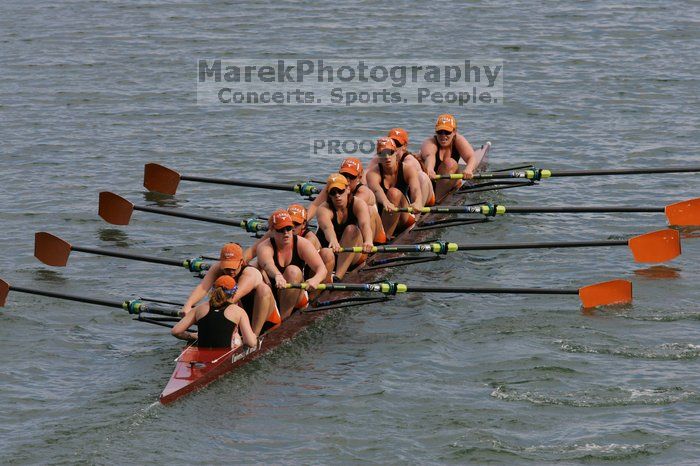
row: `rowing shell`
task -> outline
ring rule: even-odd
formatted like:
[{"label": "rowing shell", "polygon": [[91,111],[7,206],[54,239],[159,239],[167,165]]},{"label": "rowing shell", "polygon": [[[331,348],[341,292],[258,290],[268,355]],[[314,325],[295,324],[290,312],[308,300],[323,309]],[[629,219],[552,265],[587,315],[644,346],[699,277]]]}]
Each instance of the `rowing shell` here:
[{"label": "rowing shell", "polygon": [[[199,348],[195,346],[187,346],[176,360],[176,367],[160,397],[161,404],[168,404],[193,391],[202,388],[220,377],[256,359],[294,337],[317,320],[326,317],[331,309],[311,312],[296,312],[287,319],[260,336],[258,346],[254,348],[243,347],[233,350],[229,348]],[[347,282],[366,282],[378,279],[380,274],[379,269],[364,270],[364,265],[346,275]],[[418,243],[425,240],[431,234],[426,231],[411,230],[399,234],[392,244],[401,244]],[[490,147],[488,142],[475,152],[475,156],[480,157],[479,169],[483,170],[487,163],[487,155]],[[458,194],[453,192],[447,195],[441,202],[459,203]],[[345,293],[335,293],[333,297],[342,298]],[[419,218],[416,223],[417,227],[423,220]],[[319,297],[320,301],[326,292]]]}]

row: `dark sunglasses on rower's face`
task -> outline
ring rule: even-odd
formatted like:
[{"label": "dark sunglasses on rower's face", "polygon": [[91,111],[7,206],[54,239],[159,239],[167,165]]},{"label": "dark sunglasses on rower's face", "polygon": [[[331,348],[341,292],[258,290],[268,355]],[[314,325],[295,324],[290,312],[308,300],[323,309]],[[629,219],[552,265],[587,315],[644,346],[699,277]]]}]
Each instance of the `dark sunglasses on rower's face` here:
[{"label": "dark sunglasses on rower's face", "polygon": [[395,144],[397,148],[397,149],[402,147],[404,145],[402,144],[401,143],[401,142],[395,139],[392,139]]},{"label": "dark sunglasses on rower's face", "polygon": [[303,225],[303,223],[297,222],[293,222],[294,226],[294,227],[298,227]]},{"label": "dark sunglasses on rower's face", "polygon": [[346,191],[335,188],[329,191],[329,195],[332,196],[339,196],[343,194]]},{"label": "dark sunglasses on rower's face", "polygon": [[293,230],[293,227],[291,226],[287,226],[279,229],[274,230],[278,233],[282,234]]},{"label": "dark sunglasses on rower's face", "polygon": [[452,132],[450,131],[444,130],[440,130],[436,132],[439,135],[444,136],[448,136],[452,134]]},{"label": "dark sunglasses on rower's face", "polygon": [[349,181],[354,181],[357,177],[357,176],[345,173],[340,173]]}]

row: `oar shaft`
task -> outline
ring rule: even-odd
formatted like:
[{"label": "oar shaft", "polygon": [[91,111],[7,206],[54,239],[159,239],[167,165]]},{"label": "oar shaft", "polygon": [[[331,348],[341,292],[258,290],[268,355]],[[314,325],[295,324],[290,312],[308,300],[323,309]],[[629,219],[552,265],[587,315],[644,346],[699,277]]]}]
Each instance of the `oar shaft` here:
[{"label": "oar shaft", "polygon": [[664,207],[636,207],[614,206],[581,206],[575,207],[555,206],[549,207],[506,207],[506,213],[594,213],[664,213]]},{"label": "oar shaft", "polygon": [[158,208],[143,206],[138,206],[134,205],[134,210],[164,215],[195,220],[212,223],[245,228],[246,222],[241,220],[227,220],[213,217],[179,212],[175,212],[169,209]]},{"label": "oar shaft", "polygon": [[593,176],[610,175],[629,175],[652,174],[679,173],[683,173],[700,172],[700,166],[696,166],[694,167],[676,167],[637,169],[618,169],[596,170],[590,170],[552,171],[551,176],[554,177]]},{"label": "oar shaft", "polygon": [[153,256],[132,254],[123,252],[102,249],[77,246],[71,246],[71,249],[77,251],[92,254],[135,260],[140,261],[181,267],[185,267],[185,261],[181,261],[161,258]]},{"label": "oar shaft", "polygon": [[225,179],[191,176],[184,176],[184,175],[179,178],[182,180],[199,182],[216,184],[238,186],[258,188],[295,192],[295,186],[291,185],[276,183],[258,182],[245,180],[231,179]]},{"label": "oar shaft", "polygon": [[123,308],[123,301],[114,301],[95,298],[90,298],[68,294],[48,291],[44,290],[38,290],[14,286],[10,286],[10,290],[23,293],[44,296],[79,302],[104,306],[109,307]]},{"label": "oar shaft", "polygon": [[597,241],[583,241],[561,242],[532,242],[496,244],[481,244],[475,243],[456,246],[458,251],[488,250],[513,249],[535,249],[558,248],[602,247],[619,246],[628,246],[628,240],[599,240]]},{"label": "oar shaft", "polygon": [[406,292],[452,293],[469,293],[498,294],[535,294],[558,295],[578,295],[578,289],[529,288],[500,288],[478,287],[443,287],[407,285]]}]

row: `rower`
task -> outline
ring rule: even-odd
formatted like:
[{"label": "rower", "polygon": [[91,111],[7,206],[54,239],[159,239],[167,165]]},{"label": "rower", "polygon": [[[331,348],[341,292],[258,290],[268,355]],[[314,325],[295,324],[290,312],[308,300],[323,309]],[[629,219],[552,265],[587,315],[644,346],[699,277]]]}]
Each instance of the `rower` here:
[{"label": "rower", "polygon": [[[451,114],[443,114],[438,116],[435,128],[436,134],[423,142],[421,149],[421,156],[427,173],[431,180],[435,179],[436,174],[445,175],[453,174],[458,172],[460,159],[467,163],[463,173],[465,179],[471,179],[479,161],[471,145],[466,138],[457,132],[457,122]],[[436,199],[440,200],[461,182],[458,180],[438,180],[435,186]]]},{"label": "rower", "polygon": [[[233,349],[240,347],[244,342],[247,347],[257,347],[257,337],[251,326],[247,313],[240,307],[233,303],[233,297],[238,288],[234,278],[227,275],[221,275],[215,282],[209,294],[209,300],[197,306],[183,317],[171,330],[171,335],[184,340],[197,340],[197,347],[212,348],[224,348],[229,347]],[[195,324],[199,327],[197,332],[189,332],[188,329]]]},{"label": "rower", "polygon": [[231,304],[240,304],[247,311],[252,313],[252,326],[255,334],[259,335],[266,323],[273,326],[282,322],[279,313],[276,307],[274,297],[271,289],[265,282],[259,270],[249,265],[244,261],[242,247],[236,243],[228,243],[220,250],[220,260],[212,265],[201,282],[191,293],[182,309],[185,314],[190,313],[192,307],[205,297],[216,280],[222,276],[230,276],[236,279],[238,286],[231,300]]},{"label": "rower", "polygon": [[[350,192],[354,197],[362,199],[368,205],[370,213],[370,218],[374,235],[373,240],[374,244],[383,244],[387,242],[386,237],[379,212],[376,205],[376,199],[374,193],[363,182],[364,174],[362,162],[358,159],[354,157],[350,157],[343,160],[340,167],[339,173],[347,179]],[[315,215],[317,207],[328,201],[327,191],[323,189],[314,200],[309,208],[309,217]]]},{"label": "rower", "polygon": [[305,307],[308,303],[308,296],[299,289],[285,289],[286,284],[303,282],[305,270],[310,269],[313,274],[306,282],[310,290],[315,290],[322,281],[329,278],[323,259],[312,242],[294,233],[294,224],[292,218],[286,210],[278,210],[271,215],[268,222],[271,236],[258,245],[258,266],[264,273],[271,286],[275,290],[276,298],[283,320],[290,316],[294,309]]},{"label": "rower", "polygon": [[[293,204],[286,208],[294,223],[294,234],[298,235],[307,239],[313,243],[317,250],[321,250],[321,246],[315,232],[308,227],[308,213],[306,208],[299,204]],[[271,229],[268,229],[262,237],[257,240],[254,244],[245,250],[244,254],[244,258],[247,263],[253,264],[253,260],[257,255],[257,248],[260,243],[271,237],[272,233]]]},{"label": "rower", "polygon": [[[341,247],[353,247],[362,246],[364,254],[370,253],[373,246],[373,238],[375,234],[372,228],[371,218],[368,205],[362,198],[351,195],[348,181],[342,174],[334,173],[328,177],[326,187],[327,200],[318,209],[317,216],[319,225],[318,236],[323,247],[322,252],[327,251],[338,254]],[[340,253],[336,259],[334,274],[337,280],[342,279],[349,268],[362,262],[366,256],[358,253]]]},{"label": "rower", "polygon": [[419,209],[425,206],[431,196],[430,192],[423,193],[421,186],[421,170],[413,163],[404,159],[413,157],[404,153],[401,159],[398,158],[397,148],[392,138],[384,137],[377,140],[377,154],[378,164],[368,171],[366,178],[368,185],[373,191],[376,197],[378,206],[382,207],[382,220],[386,234],[391,236],[412,226],[415,221],[415,217],[408,213],[397,214],[393,211],[398,207],[408,207],[409,205],[415,209]]}]

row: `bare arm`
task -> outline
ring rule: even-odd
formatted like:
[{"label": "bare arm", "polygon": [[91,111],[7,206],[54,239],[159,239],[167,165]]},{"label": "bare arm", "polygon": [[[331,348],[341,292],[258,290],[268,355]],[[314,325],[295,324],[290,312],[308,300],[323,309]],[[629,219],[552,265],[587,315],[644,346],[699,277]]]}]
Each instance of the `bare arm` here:
[{"label": "bare arm", "polygon": [[249,347],[256,347],[258,343],[257,338],[253,330],[246,312],[240,307],[234,304],[232,304],[226,308],[225,313],[228,318],[237,324],[244,344]]},{"label": "bare arm", "polygon": [[362,233],[363,241],[363,248],[365,253],[370,253],[373,245],[373,236],[371,228],[370,219],[369,208],[365,202],[361,199],[356,198],[353,207],[353,211],[358,220],[358,224]]},{"label": "bare arm", "polygon": [[258,256],[259,266],[268,276],[271,280],[274,279],[277,283],[278,286],[286,283],[281,273],[274,263],[273,250],[270,240],[267,240],[258,246]]},{"label": "bare arm", "polygon": [[410,196],[412,201],[411,206],[415,209],[419,209],[423,207],[422,197],[419,174],[415,167],[410,164],[404,164],[403,171],[404,169],[404,176],[408,184]]},{"label": "bare arm", "polygon": [[430,139],[426,139],[423,143],[421,147],[420,153],[423,160],[426,172],[432,180],[436,176],[435,170],[437,151],[438,149],[434,142]]},{"label": "bare arm", "polygon": [[456,137],[455,145],[462,159],[466,164],[466,168],[464,172],[466,176],[466,174],[472,175],[478,164],[477,158],[471,145],[466,139],[465,137],[460,134],[459,133]]},{"label": "bare arm", "polygon": [[327,199],[327,193],[324,188],[317,196],[312,203],[308,206],[307,211],[307,222],[314,218],[316,214],[318,209]]},{"label": "bare arm", "polygon": [[251,260],[257,256],[257,248],[260,243],[271,236],[271,232],[268,231],[250,247],[245,250],[243,257],[245,263],[249,263]]},{"label": "bare arm", "polygon": [[302,260],[314,271],[314,276],[307,280],[306,281],[313,290],[323,281],[327,274],[327,270],[321,257],[312,243],[304,238],[298,237],[297,243],[298,251]]},{"label": "bare arm", "polygon": [[219,262],[216,262],[207,272],[205,276],[199,284],[194,289],[183,306],[182,312],[189,313],[193,306],[194,306],[206,296],[209,290],[213,285],[215,280],[220,275],[221,271]]},{"label": "bare arm", "polygon": [[[175,337],[182,340],[192,340],[197,339],[197,333],[193,333],[188,331],[191,326],[196,323],[196,315],[199,307],[190,312],[189,312],[181,318],[181,320],[172,328],[171,333]],[[205,303],[199,306],[207,306],[207,304]]]},{"label": "bare arm", "polygon": [[335,231],[332,224],[332,213],[328,207],[324,204],[319,208],[317,217],[318,219],[319,228],[323,231],[325,237],[329,245],[338,245],[339,240],[336,236]]},{"label": "bare arm", "polygon": [[384,191],[381,186],[381,176],[378,171],[378,168],[375,167],[373,170],[367,173],[367,184],[370,189],[374,194],[377,203],[382,205],[386,207],[392,207],[393,205],[386,196]]},{"label": "bare arm", "polygon": [[241,274],[237,283],[238,288],[232,298],[232,303],[236,304],[244,297],[254,290],[257,285],[263,280],[260,271],[253,267],[246,267]]}]

